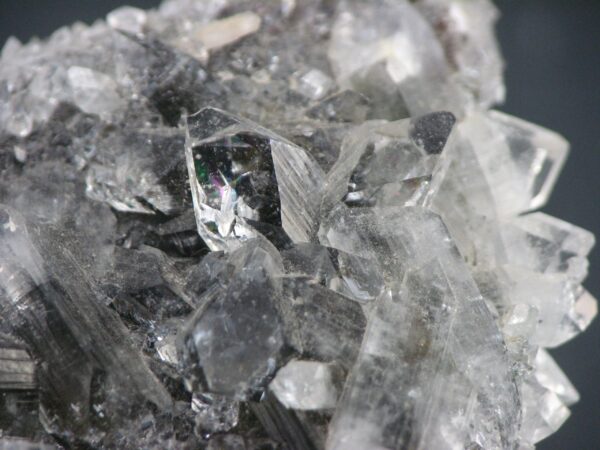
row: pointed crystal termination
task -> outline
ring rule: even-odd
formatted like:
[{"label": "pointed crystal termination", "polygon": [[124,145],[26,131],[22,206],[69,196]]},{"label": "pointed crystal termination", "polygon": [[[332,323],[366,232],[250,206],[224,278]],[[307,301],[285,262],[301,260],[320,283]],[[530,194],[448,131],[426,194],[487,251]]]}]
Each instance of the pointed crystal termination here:
[{"label": "pointed crystal termination", "polygon": [[523,415],[521,429],[523,445],[528,444],[532,446],[557,430],[571,414],[568,407],[579,400],[579,394],[547,351],[539,349],[533,361],[534,368],[532,372],[524,382],[521,388],[523,402]]},{"label": "pointed crystal termination", "polygon": [[542,274],[515,267],[503,267],[511,282],[506,287],[507,303],[528,305],[537,311],[538,322],[530,339],[530,344],[549,348],[552,348],[562,344],[571,339],[586,328],[597,314],[597,301],[578,283],[564,276],[553,274]]},{"label": "pointed crystal termination", "polygon": [[442,217],[456,245],[463,256],[470,264],[487,265],[496,263],[504,258],[500,242],[500,236],[496,209],[493,194],[476,156],[477,149],[462,137],[459,133],[463,120],[458,125],[454,134],[456,144],[447,149],[445,157],[449,159],[450,163],[443,180],[431,199],[430,208]]},{"label": "pointed crystal termination", "polygon": [[445,168],[440,156],[448,140],[455,121],[454,115],[448,112],[436,112],[415,118],[388,123],[381,121],[368,122],[351,132],[343,142],[338,160],[329,173],[327,179],[327,188],[323,202],[323,208],[325,212],[340,200],[352,207],[371,206],[384,207],[388,206],[424,204],[435,191],[436,187],[432,180],[442,179]]},{"label": "pointed crystal termination", "polygon": [[[588,326],[597,313],[597,302],[580,284],[587,274],[587,255],[594,243],[593,235],[587,231],[542,213],[537,212],[493,222],[483,222],[476,231],[469,233],[475,248],[482,250],[481,241],[487,241],[496,247],[491,264],[480,256],[479,261],[474,260],[475,272],[486,289],[490,298],[502,315],[516,309],[524,309],[536,319],[527,338],[529,344],[547,347],[555,347],[574,337]],[[444,207],[446,216],[454,220],[453,211]],[[494,229],[497,233],[496,242],[492,239]],[[465,224],[463,231],[473,225]],[[446,196],[450,190],[442,191]]]},{"label": "pointed crystal termination", "polygon": [[529,202],[526,206],[527,211],[542,208],[547,202],[568,155],[570,146],[564,137],[555,132],[534,124],[498,111],[490,111],[490,117],[497,123],[509,146],[516,168],[527,180],[526,186],[529,197]]},{"label": "pointed crystal termination", "polygon": [[500,16],[498,10],[491,0],[473,0],[466,2],[451,0],[415,0],[414,4],[423,15],[437,35],[444,50],[446,58],[450,66],[455,72],[458,83],[465,86],[474,94],[475,98],[480,105],[487,108],[503,101],[505,96],[505,89],[503,77],[504,64],[494,33],[494,25]]},{"label": "pointed crystal termination", "polygon": [[484,113],[474,113],[467,117],[458,127],[458,132],[475,150],[476,156],[491,190],[499,217],[510,216],[539,208],[545,205],[569,151],[569,144],[563,137],[556,133],[520,119],[495,111]]},{"label": "pointed crystal termination", "polygon": [[520,388],[523,405],[523,415],[521,427],[522,445],[534,445],[558,430],[570,415],[569,405],[578,400],[579,396],[577,392],[548,353],[541,348],[537,353],[533,362],[535,367],[533,374],[525,380]]},{"label": "pointed crystal termination", "polygon": [[232,274],[225,287],[215,286],[203,295],[203,304],[189,320],[181,335],[179,345],[183,366],[187,374],[188,383],[192,389],[244,400],[263,391],[283,357],[284,343],[284,327],[276,303],[281,297],[281,287],[276,278],[280,266],[279,255],[272,245],[262,239],[254,239],[231,254],[231,261],[240,268]]},{"label": "pointed crystal termination", "polygon": [[[0,207],[0,280],[2,317],[13,333],[23,341],[39,363],[37,377],[40,384],[42,412],[46,428],[61,434],[77,431],[84,440],[105,414],[115,414],[115,425],[126,420],[121,414],[134,404],[150,401],[162,408],[168,408],[171,401],[163,386],[155,379],[139,353],[131,347],[122,324],[113,314],[98,302],[85,277],[74,263],[74,259],[67,249],[51,245],[54,241],[42,235],[38,236],[42,257],[33,242],[21,216],[12,209]],[[51,266],[43,263],[52,260]]]},{"label": "pointed crystal termination", "polygon": [[547,274],[563,274],[579,282],[583,281],[587,275],[587,256],[594,245],[595,241],[593,234],[588,231],[541,212],[537,212],[519,216],[507,222],[501,223],[500,232],[506,253],[507,261],[512,265]]},{"label": "pointed crystal termination", "polygon": [[318,206],[324,182],[324,174],[318,165],[299,147],[258,125],[215,108],[206,108],[187,118],[186,156],[199,233],[212,250],[225,250],[236,247],[240,241],[263,234],[275,242],[290,239],[294,242],[309,242],[318,229]]},{"label": "pointed crystal termination", "polygon": [[[129,131],[114,134],[97,145],[96,154],[86,177],[86,193],[90,199],[104,202],[119,211],[132,213],[177,215],[186,209],[185,183],[187,174],[181,149],[184,144],[184,136],[180,131],[164,128],[157,130],[152,129]],[[122,152],[126,148],[130,152]]]},{"label": "pointed crystal termination", "polygon": [[579,401],[579,394],[563,372],[547,351],[540,349],[537,354],[535,360],[536,369],[535,376],[540,385],[555,393],[567,406],[569,406]]},{"label": "pointed crystal termination", "polygon": [[[443,49],[437,40],[430,26],[409,1],[378,0],[366,3],[355,0],[342,0],[338,6],[337,15],[333,28],[328,54],[334,71],[340,84],[345,87],[351,86],[360,92],[371,95],[383,86],[392,86],[392,90],[383,101],[392,102],[397,101],[398,96],[403,99],[411,115],[419,115],[438,110],[449,110],[461,117],[467,102],[467,94],[461,91],[455,83],[451,83],[451,71],[445,58]],[[384,69],[382,73],[387,82],[382,83],[373,76],[372,70],[378,66]],[[428,88],[433,84],[438,88],[433,92]]]},{"label": "pointed crystal termination", "polygon": [[[464,448],[465,442],[476,442],[483,448],[511,448],[519,422],[518,394],[500,333],[478,290],[439,217],[421,208],[405,208],[390,212],[339,208],[321,225],[320,237],[330,246],[378,258],[391,290],[379,298],[374,307],[357,361],[351,371],[329,430],[328,449],[399,448]],[[483,428],[496,430],[480,437],[475,430]],[[344,236],[353,229],[352,245]],[[472,404],[468,398],[478,398]],[[448,389],[449,378],[453,389]]]}]

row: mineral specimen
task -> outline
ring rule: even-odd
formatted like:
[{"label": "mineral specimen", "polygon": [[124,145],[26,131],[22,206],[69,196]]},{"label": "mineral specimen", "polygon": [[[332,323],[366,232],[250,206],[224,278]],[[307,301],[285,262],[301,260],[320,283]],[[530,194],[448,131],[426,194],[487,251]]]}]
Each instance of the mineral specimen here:
[{"label": "mineral specimen", "polygon": [[569,150],[561,135],[489,108],[504,100],[503,64],[492,29],[498,14],[489,0],[167,0],[154,11],[122,6],[91,26],[76,24],[24,45],[12,37],[2,49],[0,73],[0,449],[424,449],[529,449],[561,426],[579,395],[547,351],[584,330],[596,314],[596,300],[581,285],[587,274],[587,255],[595,241],[589,232],[535,210],[545,205]]}]

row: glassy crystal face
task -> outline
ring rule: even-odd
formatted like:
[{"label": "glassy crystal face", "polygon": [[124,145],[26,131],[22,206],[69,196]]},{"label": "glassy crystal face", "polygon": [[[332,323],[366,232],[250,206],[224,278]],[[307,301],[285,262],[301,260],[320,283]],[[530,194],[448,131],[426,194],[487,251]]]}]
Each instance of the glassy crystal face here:
[{"label": "glassy crystal face", "polygon": [[225,292],[217,293],[213,288],[207,293],[209,298],[198,300],[205,305],[190,321],[188,327],[182,331],[183,363],[190,371],[189,382],[196,385],[196,378],[205,391],[244,400],[264,388],[278,365],[284,346],[283,324],[275,302],[281,296],[279,284],[275,278],[280,264],[270,253],[277,253],[268,243],[261,243],[254,240],[230,256],[232,263],[238,266],[228,278]]},{"label": "glassy crystal face", "polygon": [[536,210],[545,205],[568,153],[568,143],[557,133],[491,109],[504,95],[503,62],[492,30],[498,13],[489,0],[307,0],[166,0],[155,10],[121,7],[90,27],[80,24],[58,30],[49,39],[22,44],[12,37],[1,50],[0,73],[0,449],[176,449],[529,449],[562,426],[580,395],[547,351],[583,332],[597,314],[597,300],[581,285],[588,273],[587,255],[595,243],[592,233]]},{"label": "glassy crystal face", "polygon": [[324,174],[318,165],[301,148],[257,125],[219,110],[208,108],[188,118],[186,152],[194,202],[200,233],[211,248],[223,250],[228,246],[255,236],[261,232],[280,244],[288,239],[307,243],[316,231],[318,205],[324,180]]}]

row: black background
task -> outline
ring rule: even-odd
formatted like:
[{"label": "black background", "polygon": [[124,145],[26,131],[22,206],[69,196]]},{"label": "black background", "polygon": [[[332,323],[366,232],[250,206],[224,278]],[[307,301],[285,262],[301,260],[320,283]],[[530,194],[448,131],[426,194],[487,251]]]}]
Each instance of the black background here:
[{"label": "black background", "polygon": [[[558,131],[567,137],[572,144],[572,151],[553,195],[545,211],[588,229],[600,236],[599,196],[600,192],[600,68],[600,0],[505,0],[496,2],[503,15],[498,28],[499,39],[507,62],[506,79],[508,95],[502,110]],[[553,352],[559,363],[581,393],[582,399],[573,409],[572,416],[559,432],[539,444],[539,450],[592,450],[600,448],[600,321],[596,321],[587,332]],[[133,6],[148,8],[158,5],[159,0],[0,0],[0,45],[12,34],[24,41],[33,36],[45,37],[58,27],[79,20],[90,23],[125,2]],[[600,251],[596,248],[591,255],[591,274],[585,286],[594,294],[600,297]]]}]

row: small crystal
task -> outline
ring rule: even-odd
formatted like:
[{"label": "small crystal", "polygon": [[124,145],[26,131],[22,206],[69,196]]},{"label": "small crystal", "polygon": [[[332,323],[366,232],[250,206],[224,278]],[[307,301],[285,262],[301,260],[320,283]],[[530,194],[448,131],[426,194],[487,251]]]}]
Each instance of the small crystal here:
[{"label": "small crystal", "polygon": [[104,74],[85,67],[72,66],[68,70],[68,80],[73,89],[74,102],[79,108],[88,113],[106,116],[123,107],[124,103],[118,91],[118,85],[112,78]]},{"label": "small crystal", "polygon": [[598,302],[588,291],[583,288],[581,288],[575,301],[574,309],[570,313],[569,317],[575,326],[574,332],[578,333],[586,330],[598,313]]},{"label": "small crystal", "polygon": [[325,96],[333,87],[334,83],[332,79],[324,73],[317,69],[311,69],[303,75],[299,77],[297,81],[295,82],[297,85],[295,89],[303,95],[313,100],[318,100]]},{"label": "small crystal", "polygon": [[[564,343],[581,331],[581,326],[585,329],[595,315],[596,307],[596,301],[576,282],[562,275],[547,275],[525,270],[519,267],[504,266],[503,270],[507,273],[511,282],[506,288],[511,304],[526,304],[536,309],[538,313],[538,324],[535,332],[531,338],[532,344],[552,348]],[[582,314],[578,313],[579,305],[581,305]]]},{"label": "small crystal", "polygon": [[146,13],[142,9],[126,6],[114,10],[108,14],[106,19],[109,26],[115,29],[133,33],[139,33],[143,32],[147,21]]},{"label": "small crystal", "polygon": [[555,393],[567,407],[579,401],[579,394],[554,360],[546,350],[539,349],[535,359],[535,376],[540,385]]},{"label": "small crystal", "polygon": [[15,158],[18,162],[23,163],[25,163],[27,159],[27,154],[26,150],[19,146],[15,146],[14,148],[14,152]]},{"label": "small crystal", "polygon": [[192,400],[191,408],[196,414],[196,424],[202,432],[215,433],[229,431],[237,425],[239,418],[239,404],[235,401],[229,399],[218,395],[204,394],[194,394]]},{"label": "small crystal", "polygon": [[335,368],[327,364],[310,361],[293,360],[279,370],[270,387],[281,403],[287,407],[299,410],[316,410],[334,408],[337,402],[339,393],[335,378]]},{"label": "small crystal", "polygon": [[570,411],[562,402],[556,394],[536,384],[526,384],[522,387],[523,417],[520,434],[523,436],[523,441],[526,443],[534,444],[545,438],[559,429],[561,425],[565,422],[570,415]]},{"label": "small crystal", "polygon": [[169,335],[156,344],[156,349],[159,356],[161,360],[167,363],[171,364],[175,366],[178,364],[179,360],[177,353],[175,338],[174,336]]},{"label": "small crystal", "polygon": [[235,42],[240,39],[255,32],[260,28],[261,20],[260,16],[252,12],[245,12],[206,24],[193,31],[193,38],[198,40],[208,51],[213,50]]},{"label": "small crystal", "polygon": [[324,99],[318,104],[307,111],[307,116],[319,119],[332,121],[349,122],[354,122],[359,123],[364,121],[368,116],[370,109],[370,103],[369,98],[354,91],[350,90],[345,90],[340,93],[335,94]]}]

